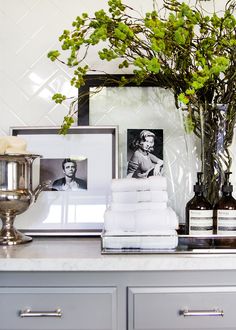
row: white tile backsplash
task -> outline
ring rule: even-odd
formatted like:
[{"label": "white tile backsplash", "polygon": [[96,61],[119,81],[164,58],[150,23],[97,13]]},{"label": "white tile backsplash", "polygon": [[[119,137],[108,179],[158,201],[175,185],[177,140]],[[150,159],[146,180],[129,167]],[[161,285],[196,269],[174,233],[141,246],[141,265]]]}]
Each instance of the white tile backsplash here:
[{"label": "white tile backsplash", "polygon": [[[58,38],[65,29],[70,29],[74,18],[84,12],[92,14],[97,10],[107,7],[107,0],[31,0],[0,0],[0,43],[1,47],[0,56],[0,135],[9,134],[9,127],[14,126],[60,125],[67,112],[68,104],[62,105],[56,105],[51,99],[52,94],[59,91],[66,92],[70,95],[77,95],[77,90],[72,88],[69,81],[73,71],[55,62],[51,62],[47,57],[48,51],[59,47]],[[86,60],[90,65],[103,71],[117,73],[116,64],[98,60],[95,49],[90,52]],[[112,104],[105,113],[99,112],[94,115],[95,123],[111,124],[120,113],[116,108],[118,104]],[[124,0],[128,5],[137,9],[141,14],[152,9],[153,0]],[[211,10],[213,6],[222,11],[227,0],[201,1],[204,8]],[[138,113],[142,112],[142,104],[137,105],[134,109],[128,109],[124,115],[135,121]],[[168,98],[159,100],[161,104],[168,104]],[[151,126],[152,114],[148,113],[149,118]],[[157,0],[158,5],[161,9],[161,0]],[[231,152],[235,153],[235,143]],[[158,96],[165,98],[165,93]],[[153,100],[145,100],[152,104]]]},{"label": "white tile backsplash", "polygon": [[[0,40],[1,44],[0,61],[0,115],[5,117],[4,122],[0,121],[0,132],[8,135],[8,127],[13,126],[18,118],[26,125],[36,125],[43,123],[51,123],[57,125],[61,123],[62,115],[66,114],[66,108],[62,106],[63,110],[59,110],[53,101],[50,100],[50,94],[61,89],[68,89],[70,73],[67,67],[62,67],[49,61],[46,56],[49,50],[54,49],[58,47],[58,38],[64,29],[70,28],[71,24],[75,17],[83,12],[88,12],[92,14],[97,10],[107,7],[107,0],[101,0],[98,1],[90,0],[0,0]],[[109,72],[114,72],[115,66],[106,62],[100,62],[93,50],[87,61],[95,67],[99,66],[100,70],[105,70]],[[152,9],[153,0],[126,0],[127,4],[138,9],[141,13]],[[8,108],[11,114],[6,114]],[[219,2],[224,5],[225,0]],[[204,4],[210,6],[209,1]],[[15,116],[11,115],[15,112]]]},{"label": "white tile backsplash", "polygon": [[5,114],[2,116],[1,117],[1,122],[0,135],[10,134],[9,133],[9,124],[10,122],[12,126],[21,126],[25,125],[25,123],[17,113],[17,112],[10,108],[10,106],[9,106],[3,102],[2,101],[0,108],[1,106],[1,113]]},{"label": "white tile backsplash", "polygon": [[6,17],[12,21],[17,23],[19,21],[28,13],[29,13],[29,9],[27,5],[23,2],[25,1],[13,0],[8,1],[4,0],[1,0],[0,3],[1,11],[4,15]]},{"label": "white tile backsplash", "polygon": [[[42,0],[38,2],[37,2],[35,6],[32,7],[22,19],[18,21],[17,26],[29,37],[31,37],[40,30],[44,27],[52,20],[53,20],[53,16],[58,12],[58,8],[49,0]],[[11,3],[12,0],[10,0]]]}]

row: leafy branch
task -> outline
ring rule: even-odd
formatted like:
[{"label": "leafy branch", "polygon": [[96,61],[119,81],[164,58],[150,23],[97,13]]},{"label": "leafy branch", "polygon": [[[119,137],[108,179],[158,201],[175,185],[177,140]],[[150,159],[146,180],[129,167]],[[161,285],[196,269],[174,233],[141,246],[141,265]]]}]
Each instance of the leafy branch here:
[{"label": "leafy branch", "polygon": [[[228,150],[232,140],[236,117],[236,23],[235,14],[236,4],[235,0],[228,0],[225,6],[224,12],[220,15],[215,12],[208,15],[202,9],[198,1],[192,8],[184,2],[176,0],[164,0],[164,10],[147,12],[143,17],[138,15],[134,9],[124,4],[119,0],[108,0],[108,13],[102,9],[97,11],[92,18],[86,13],[76,17],[72,24],[72,30],[65,30],[59,38],[62,50],[52,50],[47,56],[53,61],[58,61],[75,70],[70,84],[78,89],[84,85],[86,75],[92,71],[99,71],[99,68],[94,69],[83,63],[92,47],[102,46],[97,53],[101,60],[108,61],[119,60],[118,68],[133,74],[132,78],[123,77],[118,83],[123,86],[131,82],[139,85],[147,79],[151,80],[159,86],[170,89],[174,94],[176,106],[184,105],[185,123],[186,130],[195,134],[202,139],[204,133],[213,149],[217,147],[211,138],[223,121],[226,129],[224,146],[227,150],[222,161],[230,168],[231,160]],[[74,98],[68,114],[64,119],[61,131],[64,135],[73,122],[73,115],[81,109],[75,109],[77,97]],[[62,103],[67,97],[57,92],[53,97],[55,102]],[[65,60],[62,57],[64,50],[68,55]],[[225,104],[224,112],[218,105]]]},{"label": "leafy branch", "polygon": [[[75,19],[72,24],[72,30],[65,30],[59,39],[63,51],[69,51],[69,55],[65,61],[61,60],[61,54],[57,49],[49,52],[48,57],[53,61],[57,60],[69,67],[75,68],[74,75],[71,80],[71,85],[78,88],[84,85],[84,76],[93,70],[87,65],[82,65],[90,48],[98,44],[105,44],[107,45],[97,52],[101,60],[111,61],[115,59],[120,59],[119,69],[131,69],[135,77],[131,79],[139,85],[150,76],[162,86],[171,89],[175,95],[177,107],[180,102],[196,106],[200,103],[224,103],[235,102],[235,64],[236,40],[235,36],[236,22],[234,15],[235,7],[235,1],[228,1],[225,8],[224,15],[220,17],[215,12],[210,16],[205,16],[200,7],[191,7],[176,0],[164,0],[164,6],[168,11],[167,17],[163,17],[156,10],[146,13],[144,17],[135,17],[137,11],[118,0],[108,0],[109,9],[108,14],[102,9],[94,13],[94,17],[90,17],[85,13]],[[58,103],[63,102],[67,97],[58,93],[52,98]],[[193,117],[192,127],[196,124]],[[123,80],[123,85],[127,81]]]}]

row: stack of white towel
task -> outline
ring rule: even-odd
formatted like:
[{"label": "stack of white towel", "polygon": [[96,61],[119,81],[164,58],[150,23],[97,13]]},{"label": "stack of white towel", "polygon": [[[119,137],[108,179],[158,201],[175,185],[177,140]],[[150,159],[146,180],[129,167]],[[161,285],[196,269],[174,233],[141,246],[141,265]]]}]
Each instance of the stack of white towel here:
[{"label": "stack of white towel", "polygon": [[173,209],[167,206],[168,199],[166,178],[162,176],[153,176],[148,178],[142,179],[129,178],[112,180],[111,191],[112,189],[112,199],[110,205],[105,212],[104,217],[105,241],[105,247],[114,249],[129,248],[152,249],[174,249],[178,244],[178,238],[176,230],[178,227],[178,219]]}]

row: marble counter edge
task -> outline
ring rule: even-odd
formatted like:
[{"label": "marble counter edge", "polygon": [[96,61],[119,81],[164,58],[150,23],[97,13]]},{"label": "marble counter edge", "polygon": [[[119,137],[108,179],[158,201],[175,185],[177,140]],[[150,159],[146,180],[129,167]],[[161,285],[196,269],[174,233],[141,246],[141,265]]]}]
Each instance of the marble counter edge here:
[{"label": "marble counter edge", "polygon": [[147,256],[147,255],[140,258],[129,256],[116,256],[101,258],[64,258],[60,259],[50,258],[20,258],[0,259],[0,271],[6,272],[7,271],[85,271],[89,272],[91,271],[104,272],[108,271],[112,272],[117,271],[166,271],[207,270],[236,270],[236,256],[212,256],[206,255],[197,257],[195,256],[184,256],[180,257],[174,256]]},{"label": "marble counter edge", "polygon": [[69,238],[65,239],[61,238],[42,238],[34,240],[31,244],[16,246],[4,246],[0,247],[0,272],[13,271],[90,271],[95,271],[99,272],[108,271],[112,272],[117,271],[174,271],[197,270],[236,270],[236,254],[224,253],[226,254],[163,254],[101,254],[101,246],[99,238],[86,238],[80,239],[74,238]]}]

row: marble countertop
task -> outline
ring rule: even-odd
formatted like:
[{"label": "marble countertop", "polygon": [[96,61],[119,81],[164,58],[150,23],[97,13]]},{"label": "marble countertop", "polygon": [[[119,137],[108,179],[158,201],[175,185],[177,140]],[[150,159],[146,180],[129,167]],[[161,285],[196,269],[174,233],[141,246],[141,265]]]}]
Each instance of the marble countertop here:
[{"label": "marble countertop", "polygon": [[21,245],[13,246],[0,246],[0,271],[146,271],[161,271],[184,270],[236,270],[236,254],[225,251],[224,253],[213,253],[205,251],[202,253],[189,253],[185,254],[177,253],[143,254],[101,254],[101,241],[99,237],[88,238],[84,237],[79,237],[75,238],[69,237],[54,237],[52,238],[42,237],[40,238],[34,238],[33,242]]}]

